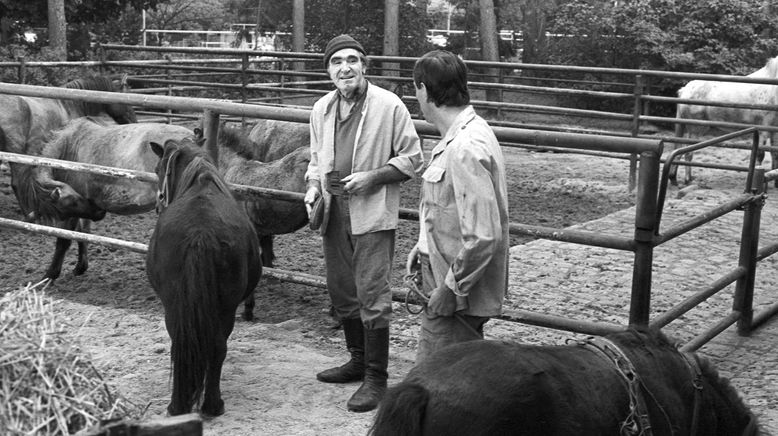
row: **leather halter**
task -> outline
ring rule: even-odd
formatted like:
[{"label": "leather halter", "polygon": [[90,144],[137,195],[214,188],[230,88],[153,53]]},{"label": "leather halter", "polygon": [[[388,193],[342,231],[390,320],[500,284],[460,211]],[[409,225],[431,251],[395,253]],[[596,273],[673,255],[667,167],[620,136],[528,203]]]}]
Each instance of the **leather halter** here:
[{"label": "leather halter", "polygon": [[[590,337],[585,340],[577,341],[581,345],[595,350],[615,365],[620,375],[626,383],[630,399],[629,413],[620,426],[620,436],[653,436],[650,419],[642,391],[646,390],[655,403],[657,401],[646,388],[637,373],[633,364],[618,346],[604,337]],[[695,390],[691,424],[689,434],[695,436],[698,431],[703,392],[702,373],[696,356],[687,352],[680,352],[683,359],[692,376],[692,384]],[[749,412],[749,421],[743,431],[741,436],[754,436],[758,434],[758,427],[754,415]],[[668,425],[673,426],[666,414],[665,415]]]},{"label": "leather halter", "polygon": [[175,163],[174,157],[178,154],[179,150],[174,150],[169,156],[166,165],[164,176],[161,185],[162,185],[158,192],[157,197],[156,212],[158,213],[167,208],[171,199],[169,176],[172,174],[172,167]]}]

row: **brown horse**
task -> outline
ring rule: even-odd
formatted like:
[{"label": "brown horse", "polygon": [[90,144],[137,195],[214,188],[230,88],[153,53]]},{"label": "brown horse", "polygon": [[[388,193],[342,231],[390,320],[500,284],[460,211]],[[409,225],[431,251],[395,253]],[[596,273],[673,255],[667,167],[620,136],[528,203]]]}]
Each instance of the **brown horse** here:
[{"label": "brown horse", "polygon": [[[168,139],[181,139],[194,136],[194,132],[181,126],[153,123],[116,124],[111,118],[83,117],[72,121],[55,133],[39,154],[44,157],[153,173],[159,159],[148,145],[152,142],[162,143]],[[39,190],[45,191],[63,185],[72,190],[100,211],[123,215],[139,214],[153,210],[157,199],[157,190],[154,183],[82,172],[40,167],[25,166],[18,174],[21,188],[17,196],[25,209],[32,210],[31,215],[47,222],[49,217],[55,219],[53,224],[59,227],[89,233],[91,220],[96,221],[95,217],[79,213],[77,208],[59,207],[58,216],[52,217],[46,211],[51,208],[50,197],[34,194]],[[60,275],[64,257],[72,241],[64,238],[57,238],[55,251],[44,278],[55,279]],[[78,243],[78,259],[74,272],[75,276],[82,274],[88,269],[87,243],[82,241]]]},{"label": "brown horse", "polygon": [[493,341],[472,341],[446,347],[409,372],[404,381],[389,390],[379,406],[371,432],[372,436],[440,435],[514,435],[537,436],[588,435],[639,435],[753,436],[759,434],[756,420],[727,380],[721,378],[706,360],[691,353],[681,353],[661,333],[631,330],[566,346],[539,346]]},{"label": "brown horse", "polygon": [[[286,191],[303,193],[305,189],[304,175],[310,160],[310,152],[307,145],[300,147],[278,159],[270,162],[263,162],[253,159],[254,145],[237,128],[222,126],[219,130],[218,138],[219,150],[219,168],[227,182]],[[308,223],[307,212],[302,202],[293,202],[262,197],[251,197],[240,200],[249,217],[259,238],[262,255],[262,262],[264,266],[272,267],[274,258],[273,247],[273,235],[291,233],[297,231]],[[253,319],[254,298],[252,293],[245,302],[243,318],[247,320]]]},{"label": "brown horse", "polygon": [[254,125],[249,133],[248,138],[253,147],[251,153],[253,159],[263,162],[269,162],[277,160],[287,155],[302,146],[310,146],[310,129],[308,123],[301,123],[284,121],[269,119],[259,119]]},{"label": "brown horse", "polygon": [[[0,94],[0,151],[31,155],[39,155],[53,131],[62,127],[69,121],[84,116],[107,116],[119,124],[137,123],[137,117],[132,107],[124,104],[92,103],[75,100],[42,98]],[[102,76],[95,76],[74,80],[65,84],[65,88],[116,92],[118,90],[110,79]],[[31,210],[27,210],[19,197],[19,190],[24,188],[20,183],[20,174],[27,166],[10,162],[13,189],[17,196],[24,215],[30,214]]]},{"label": "brown horse", "polygon": [[167,141],[164,146],[152,142],[152,149],[161,158],[156,169],[160,190],[159,218],[152,235],[146,259],[146,269],[149,280],[163,304],[167,331],[171,339],[171,359],[173,370],[173,389],[168,411],[171,415],[188,414],[203,396],[200,413],[212,416],[221,415],[225,410],[220,391],[220,376],[227,349],[227,341],[234,327],[236,309],[241,302],[257,286],[262,269],[257,238],[252,225],[244,211],[235,200],[215,166],[209,161],[206,152],[190,139]]}]

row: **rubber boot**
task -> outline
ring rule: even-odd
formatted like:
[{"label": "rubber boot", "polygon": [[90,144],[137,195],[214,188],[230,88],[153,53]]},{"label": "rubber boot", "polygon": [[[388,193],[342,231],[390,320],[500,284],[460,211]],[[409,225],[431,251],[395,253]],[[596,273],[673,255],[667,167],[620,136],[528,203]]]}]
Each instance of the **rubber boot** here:
[{"label": "rubber boot", "polygon": [[366,329],[365,333],[366,337],[366,360],[365,377],[363,383],[350,399],[347,404],[348,410],[355,412],[367,412],[375,409],[386,391],[387,387],[388,372],[389,328],[382,328],[380,329]]},{"label": "rubber boot", "polygon": [[328,383],[346,383],[363,380],[365,372],[364,351],[365,342],[363,325],[360,318],[342,319],[346,343],[351,358],[348,362],[341,366],[328,369],[316,374],[317,380]]}]

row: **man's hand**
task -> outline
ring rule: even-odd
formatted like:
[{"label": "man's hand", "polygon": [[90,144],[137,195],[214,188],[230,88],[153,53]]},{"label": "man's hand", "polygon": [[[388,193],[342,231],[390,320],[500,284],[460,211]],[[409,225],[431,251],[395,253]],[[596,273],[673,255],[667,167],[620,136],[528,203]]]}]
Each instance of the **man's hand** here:
[{"label": "man's hand", "polygon": [[444,284],[432,291],[427,307],[427,311],[428,315],[432,315],[448,317],[453,316],[456,310],[457,302],[455,294]]},{"label": "man's hand", "polygon": [[409,276],[415,272],[420,272],[421,265],[420,260],[420,250],[417,242],[411,250],[408,255],[406,263],[406,272]]},{"label": "man's hand", "polygon": [[352,195],[360,195],[368,193],[374,185],[374,178],[371,174],[371,172],[365,171],[353,173],[343,178],[341,181],[345,183],[344,187],[344,191]]},{"label": "man's hand", "polygon": [[315,186],[310,186],[307,190],[304,199],[305,206],[309,220],[313,217],[311,217],[313,205],[318,197],[321,195],[320,189]]}]

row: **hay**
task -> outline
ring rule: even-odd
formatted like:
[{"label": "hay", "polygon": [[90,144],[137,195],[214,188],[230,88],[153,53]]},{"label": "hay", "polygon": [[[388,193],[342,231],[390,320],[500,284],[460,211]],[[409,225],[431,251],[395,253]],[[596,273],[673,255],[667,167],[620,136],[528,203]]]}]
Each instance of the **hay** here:
[{"label": "hay", "polygon": [[126,416],[130,411],[129,403],[113,394],[85,352],[78,345],[74,327],[64,322],[55,313],[52,299],[45,296],[44,289],[38,290],[42,282],[33,286],[29,285],[0,297],[0,433],[14,435],[68,435],[116,416]]}]

